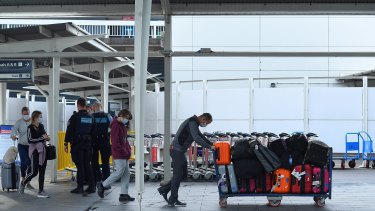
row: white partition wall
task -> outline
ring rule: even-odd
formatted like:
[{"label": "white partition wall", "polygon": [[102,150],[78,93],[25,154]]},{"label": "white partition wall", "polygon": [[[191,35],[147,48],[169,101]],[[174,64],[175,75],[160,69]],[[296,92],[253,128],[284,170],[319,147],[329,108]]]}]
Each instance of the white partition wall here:
[{"label": "white partition wall", "polygon": [[254,91],[254,112],[254,131],[265,132],[265,131],[277,133],[286,132],[290,133],[296,131],[304,131],[304,126],[303,122],[304,118],[304,92],[303,88],[255,88]]},{"label": "white partition wall", "polygon": [[375,88],[368,88],[368,131],[370,135],[373,139],[374,141],[375,137]]},{"label": "white partition wall", "polygon": [[362,93],[362,88],[354,87],[344,87],[342,88],[310,88],[309,99],[309,130],[320,135],[323,140],[333,147],[334,152],[345,152],[345,134],[348,132],[357,132],[362,130],[363,119],[362,110],[363,106]]},{"label": "white partition wall", "polygon": [[[7,98],[6,107],[6,116],[7,124],[14,125],[15,122],[22,117],[21,113],[22,107],[26,106],[26,99],[22,98]],[[32,111],[31,108],[30,111]]]}]

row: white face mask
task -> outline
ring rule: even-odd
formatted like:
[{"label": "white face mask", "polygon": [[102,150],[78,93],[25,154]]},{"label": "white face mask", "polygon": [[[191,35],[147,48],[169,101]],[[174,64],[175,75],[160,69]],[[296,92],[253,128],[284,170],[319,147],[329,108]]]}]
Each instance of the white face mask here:
[{"label": "white face mask", "polygon": [[125,118],[123,120],[123,124],[127,124],[129,120]]},{"label": "white face mask", "polygon": [[23,119],[26,121],[30,119],[29,115],[23,115]]},{"label": "white face mask", "polygon": [[38,120],[39,123],[42,123],[43,122],[43,118],[41,116]]},{"label": "white face mask", "polygon": [[205,123],[201,123],[200,126],[202,127],[206,127],[208,125]]}]

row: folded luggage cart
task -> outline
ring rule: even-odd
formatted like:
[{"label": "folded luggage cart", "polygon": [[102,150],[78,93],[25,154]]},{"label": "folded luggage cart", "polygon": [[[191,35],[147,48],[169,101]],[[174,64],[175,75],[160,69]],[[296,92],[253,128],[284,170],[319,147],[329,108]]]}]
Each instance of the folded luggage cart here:
[{"label": "folded luggage cart", "polygon": [[336,156],[332,158],[335,160],[341,160],[341,169],[345,169],[345,164],[347,160],[350,160],[348,164],[350,168],[354,168],[356,165],[356,160],[359,160],[360,158],[360,149],[359,144],[360,146],[360,141],[364,139],[363,138],[360,133],[356,132],[350,132],[345,134],[345,147],[346,147],[344,156],[342,157],[340,157]]},{"label": "folded luggage cart", "polygon": [[[218,184],[219,198],[219,205],[224,208],[227,206],[227,199],[230,197],[249,197],[262,196],[266,196],[270,206],[272,207],[276,207],[280,206],[282,198],[285,196],[286,197],[312,197],[315,202],[317,206],[321,207],[325,206],[325,201],[327,198],[331,199],[332,195],[332,147],[329,152],[329,162],[328,166],[329,178],[329,183],[328,192],[326,193],[319,193],[297,194],[289,193],[285,194],[273,193],[223,193]],[[216,153],[214,153],[214,161],[216,173],[216,177],[218,183],[221,177],[219,173],[219,168],[217,164],[216,166]]]},{"label": "folded luggage cart", "polygon": [[[362,143],[363,150],[362,153],[362,159],[363,161],[375,161],[375,157],[373,153],[373,143],[372,139],[368,133],[364,131],[360,131],[362,132],[358,132],[358,136],[361,137],[363,145]],[[372,168],[375,168],[375,163],[373,162],[372,164]]]}]

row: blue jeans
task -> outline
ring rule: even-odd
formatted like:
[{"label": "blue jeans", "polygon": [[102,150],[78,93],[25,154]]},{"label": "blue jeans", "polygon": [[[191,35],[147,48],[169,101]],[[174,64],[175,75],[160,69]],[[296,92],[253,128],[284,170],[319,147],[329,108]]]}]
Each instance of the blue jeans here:
[{"label": "blue jeans", "polygon": [[31,171],[31,168],[28,167],[32,164],[31,163],[29,155],[29,146],[27,145],[18,144],[18,148],[21,164],[21,175],[24,179],[26,175],[26,170],[28,175]]}]

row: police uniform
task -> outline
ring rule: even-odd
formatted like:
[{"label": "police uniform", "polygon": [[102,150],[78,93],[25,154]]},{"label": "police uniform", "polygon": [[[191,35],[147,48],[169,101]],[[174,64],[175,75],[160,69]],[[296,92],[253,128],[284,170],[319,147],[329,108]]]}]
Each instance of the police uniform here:
[{"label": "police uniform", "polygon": [[95,127],[95,122],[93,117],[85,110],[81,110],[73,113],[73,114],[69,120],[66,133],[65,140],[65,146],[69,143],[71,144],[71,153],[72,159],[75,164],[77,168],[77,189],[73,190],[72,193],[79,193],[83,192],[83,188],[85,181],[88,183],[89,187],[88,191],[93,192],[95,191],[95,182],[93,176],[91,164],[92,150],[93,140],[96,136]]},{"label": "police uniform", "polygon": [[[96,126],[96,137],[94,141],[93,148],[92,165],[94,176],[94,182],[100,182],[106,180],[110,175],[110,170],[109,159],[111,155],[110,135],[109,130],[110,124],[113,118],[108,114],[104,112],[97,112],[93,114]],[[102,170],[101,172],[98,160],[99,156],[99,150],[101,156],[102,166]]]}]

